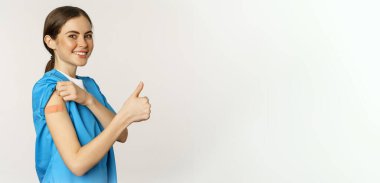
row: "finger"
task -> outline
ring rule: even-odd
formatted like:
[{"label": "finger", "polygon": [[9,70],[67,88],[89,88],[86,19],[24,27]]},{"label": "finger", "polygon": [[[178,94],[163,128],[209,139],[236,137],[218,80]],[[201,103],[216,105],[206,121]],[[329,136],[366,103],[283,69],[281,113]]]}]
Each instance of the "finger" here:
[{"label": "finger", "polygon": [[59,95],[62,97],[68,96],[70,93],[67,91],[62,91],[58,93],[60,94]]},{"label": "finger", "polygon": [[72,82],[70,81],[60,81],[56,83],[58,84],[56,85],[63,86],[68,85]]},{"label": "finger", "polygon": [[63,100],[68,101],[73,100],[73,97],[70,95],[63,97]]},{"label": "finger", "polygon": [[66,85],[73,83],[72,81],[62,81],[63,84]]},{"label": "finger", "polygon": [[68,101],[70,99],[68,97],[70,96],[65,96],[67,97],[63,97],[61,98],[65,101]]},{"label": "finger", "polygon": [[61,82],[57,82],[56,87],[57,90],[59,90],[62,85],[62,83]]},{"label": "finger", "polygon": [[132,96],[137,97],[139,97],[139,95],[142,90],[144,85],[143,82],[140,82],[136,89],[135,90],[132,94]]},{"label": "finger", "polygon": [[74,92],[76,91],[76,88],[74,83],[70,84],[63,87],[66,87],[66,89]]},{"label": "finger", "polygon": [[146,98],[147,103],[149,103],[149,99],[146,95],[144,98]]},{"label": "finger", "polygon": [[67,86],[58,86],[57,84],[56,89],[58,91],[63,91],[67,90]]}]

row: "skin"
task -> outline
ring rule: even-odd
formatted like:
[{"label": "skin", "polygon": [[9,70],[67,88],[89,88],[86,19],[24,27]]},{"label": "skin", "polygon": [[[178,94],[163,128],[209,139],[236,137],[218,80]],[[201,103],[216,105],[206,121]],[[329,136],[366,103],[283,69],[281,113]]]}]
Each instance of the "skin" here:
[{"label": "skin", "polygon": [[[115,114],[100,103],[93,96],[70,81],[66,82],[58,82],[56,88],[48,102],[46,108],[58,105],[62,106],[62,110],[58,110],[53,112],[45,110],[46,122],[55,144],[62,158],[69,169],[77,176],[82,176],[102,159],[116,141],[123,143],[127,140],[128,132],[127,127],[134,122],[144,121],[150,119],[151,106],[147,97],[138,97],[144,85],[141,81],[134,92],[129,96],[117,114]],[[72,77],[76,77],[76,71],[77,67],[86,65],[88,59],[93,49],[93,45],[91,26],[88,20],[85,17],[81,16],[70,19],[63,27],[55,40],[48,35],[44,37],[45,43],[55,52],[55,68]],[[65,101],[74,101],[80,104],[88,107],[101,123],[104,129],[100,134],[87,144],[83,146],[80,145],[76,132],[65,105]],[[87,52],[87,55],[82,58],[75,53],[77,51]]]}]

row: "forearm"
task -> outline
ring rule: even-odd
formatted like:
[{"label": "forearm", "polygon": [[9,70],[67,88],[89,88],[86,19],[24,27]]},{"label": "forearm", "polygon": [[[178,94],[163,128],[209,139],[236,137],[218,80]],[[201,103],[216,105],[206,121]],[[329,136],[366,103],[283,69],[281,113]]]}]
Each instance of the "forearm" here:
[{"label": "forearm", "polygon": [[[87,102],[86,105],[92,112],[100,122],[102,124],[103,128],[107,128],[111,121],[115,116],[115,114],[110,110],[100,103],[99,102],[97,99],[90,94],[88,94],[88,98],[89,97]],[[126,141],[128,134],[128,130],[126,127],[119,136],[118,135],[117,141],[124,143]]]},{"label": "forearm", "polygon": [[120,135],[123,131],[131,122],[123,120],[117,116],[112,119],[107,128],[102,131],[99,135],[86,145],[82,146],[76,154],[74,162],[75,162],[75,171],[80,175],[84,174],[100,161],[109,150]]}]

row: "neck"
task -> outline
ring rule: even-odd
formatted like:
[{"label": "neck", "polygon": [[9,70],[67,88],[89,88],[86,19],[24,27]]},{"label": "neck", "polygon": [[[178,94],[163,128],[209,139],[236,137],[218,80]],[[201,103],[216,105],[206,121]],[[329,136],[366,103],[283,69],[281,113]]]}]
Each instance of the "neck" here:
[{"label": "neck", "polygon": [[77,66],[73,65],[66,64],[62,64],[62,62],[56,62],[54,68],[60,71],[73,78],[76,78],[76,74]]}]

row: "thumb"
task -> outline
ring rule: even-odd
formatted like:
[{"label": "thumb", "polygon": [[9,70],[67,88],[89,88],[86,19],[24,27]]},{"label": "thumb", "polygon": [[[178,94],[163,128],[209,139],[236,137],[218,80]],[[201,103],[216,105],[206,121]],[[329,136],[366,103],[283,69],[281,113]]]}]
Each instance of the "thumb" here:
[{"label": "thumb", "polygon": [[139,95],[142,90],[144,85],[142,81],[140,81],[139,85],[137,87],[134,92],[133,92],[131,96],[138,97],[139,97]]}]

